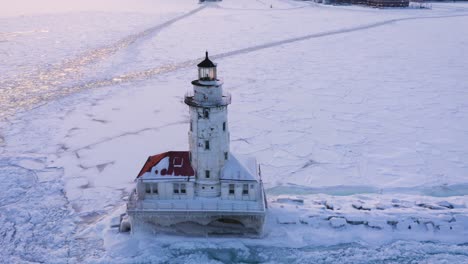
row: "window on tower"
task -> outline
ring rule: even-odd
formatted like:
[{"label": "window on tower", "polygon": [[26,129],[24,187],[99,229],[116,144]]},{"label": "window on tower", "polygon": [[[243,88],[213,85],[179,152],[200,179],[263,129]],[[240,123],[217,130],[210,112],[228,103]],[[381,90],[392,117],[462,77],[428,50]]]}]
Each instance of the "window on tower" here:
[{"label": "window on tower", "polygon": [[203,113],[204,118],[209,118],[209,109],[205,109],[204,108]]},{"label": "window on tower", "polygon": [[205,176],[206,178],[210,178],[210,171],[208,170],[205,171]]},{"label": "window on tower", "polygon": [[235,191],[235,185],[233,184],[229,184],[229,193],[230,195],[234,195]]},{"label": "window on tower", "polygon": [[209,141],[205,141],[205,150],[209,150],[210,148],[210,142]]},{"label": "window on tower", "polygon": [[228,159],[228,152],[224,152],[225,161],[226,160]]},{"label": "window on tower", "polygon": [[227,130],[226,129],[226,122],[223,122],[223,131]]},{"label": "window on tower", "polygon": [[190,131],[193,131],[193,125],[191,121],[190,124]]}]

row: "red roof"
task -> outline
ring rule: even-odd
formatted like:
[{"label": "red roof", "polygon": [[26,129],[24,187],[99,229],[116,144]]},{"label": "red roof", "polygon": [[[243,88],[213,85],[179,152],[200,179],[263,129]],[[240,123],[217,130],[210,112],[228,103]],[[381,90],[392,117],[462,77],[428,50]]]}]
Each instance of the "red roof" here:
[{"label": "red roof", "polygon": [[182,176],[186,177],[196,175],[191,165],[189,153],[188,151],[168,151],[170,152],[165,152],[154,156],[150,156],[141,170],[137,177],[141,176],[147,172],[151,172],[151,169],[155,166],[162,160],[167,157],[169,157],[169,163],[168,168],[161,169],[158,175],[165,176],[165,175],[172,176]]}]

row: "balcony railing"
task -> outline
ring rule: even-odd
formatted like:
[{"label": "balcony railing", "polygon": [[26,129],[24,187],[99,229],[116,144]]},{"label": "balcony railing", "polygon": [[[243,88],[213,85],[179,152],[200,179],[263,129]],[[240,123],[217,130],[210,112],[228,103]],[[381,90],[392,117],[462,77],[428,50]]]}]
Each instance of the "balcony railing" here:
[{"label": "balcony railing", "polygon": [[207,99],[199,100],[195,99],[193,92],[189,92],[185,94],[184,101],[187,105],[198,107],[198,106],[203,107],[210,107],[225,106],[231,104],[231,95],[228,93],[224,93],[221,97],[216,100],[205,98]]},{"label": "balcony railing", "polygon": [[152,199],[138,200],[137,197],[136,192],[132,192],[127,203],[127,211],[132,212],[185,212],[189,211],[194,212],[226,212],[239,213],[243,212],[256,213],[265,213],[265,200],[263,188],[260,191],[257,201],[239,200],[230,200],[212,199],[214,200],[202,199],[172,200],[162,200]]}]

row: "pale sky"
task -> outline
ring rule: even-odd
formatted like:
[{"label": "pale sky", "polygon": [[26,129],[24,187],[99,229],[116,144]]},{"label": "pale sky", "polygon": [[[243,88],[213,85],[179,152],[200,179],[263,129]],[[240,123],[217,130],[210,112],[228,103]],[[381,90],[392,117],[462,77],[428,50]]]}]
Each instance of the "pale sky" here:
[{"label": "pale sky", "polygon": [[40,14],[55,13],[79,11],[90,11],[133,12],[159,13],[163,9],[167,10],[175,7],[178,2],[186,1],[182,0],[165,1],[161,0],[13,0],[0,0],[0,16],[14,16]]}]

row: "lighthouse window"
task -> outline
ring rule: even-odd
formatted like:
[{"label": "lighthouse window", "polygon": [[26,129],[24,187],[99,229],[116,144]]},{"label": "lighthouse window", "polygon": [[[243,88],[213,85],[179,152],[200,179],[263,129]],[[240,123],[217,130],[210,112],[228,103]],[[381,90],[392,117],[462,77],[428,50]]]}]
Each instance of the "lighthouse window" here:
[{"label": "lighthouse window", "polygon": [[174,194],[186,194],[186,184],[182,184],[174,183],[173,186],[173,190]]},{"label": "lighthouse window", "polygon": [[152,183],[146,183],[145,186],[145,193],[148,194],[158,194],[158,185],[156,183],[150,184]]},{"label": "lighthouse window", "polygon": [[235,185],[233,184],[229,184],[229,194],[232,194],[232,196],[235,192]]},{"label": "lighthouse window", "polygon": [[227,130],[226,129],[226,122],[223,122],[223,131]]},{"label": "lighthouse window", "polygon": [[205,150],[209,150],[210,148],[210,146],[209,141],[205,141]]},{"label": "lighthouse window", "polygon": [[210,178],[210,171],[208,170],[206,170],[205,173],[206,178]]},{"label": "lighthouse window", "polygon": [[242,194],[244,195],[248,195],[248,184],[243,184],[243,189]]}]

